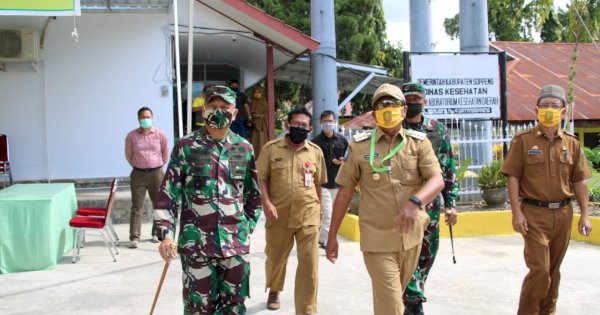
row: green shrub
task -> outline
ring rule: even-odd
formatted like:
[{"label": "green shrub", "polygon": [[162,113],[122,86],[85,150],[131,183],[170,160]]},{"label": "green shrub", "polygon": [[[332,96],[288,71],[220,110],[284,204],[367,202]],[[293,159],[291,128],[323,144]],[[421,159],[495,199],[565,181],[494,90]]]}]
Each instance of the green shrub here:
[{"label": "green shrub", "polygon": [[583,152],[587,160],[589,167],[597,170],[600,169],[600,146],[597,147],[593,149],[587,147],[583,147]]},{"label": "green shrub", "polygon": [[483,166],[479,174],[478,184],[481,189],[489,189],[502,188],[507,186],[507,182],[508,180],[506,176],[499,171],[502,169],[503,164],[503,160],[497,160],[488,165]]},{"label": "green shrub", "polygon": [[592,169],[592,176],[587,182],[588,191],[589,191],[590,200],[595,201],[600,201],[600,175],[597,171]]},{"label": "green shrub", "polygon": [[592,201],[596,202],[600,202],[600,186],[592,188],[589,192],[591,202]]},{"label": "green shrub", "polygon": [[470,158],[463,160],[459,168],[457,169],[456,174],[456,179],[459,183],[464,177],[466,172],[472,161],[472,159]]}]

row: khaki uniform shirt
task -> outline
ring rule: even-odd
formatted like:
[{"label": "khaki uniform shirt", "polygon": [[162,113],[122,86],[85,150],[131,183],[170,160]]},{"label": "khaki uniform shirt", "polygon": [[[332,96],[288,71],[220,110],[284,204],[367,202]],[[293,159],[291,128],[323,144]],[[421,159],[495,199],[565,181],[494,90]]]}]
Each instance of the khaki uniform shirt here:
[{"label": "khaki uniform shirt", "polygon": [[[270,200],[277,210],[278,220],[274,221],[267,219],[266,226],[276,225],[289,228],[296,228],[304,226],[320,226],[320,210],[321,206],[316,191],[316,185],[321,185],[327,181],[326,167],[322,151],[319,147],[307,140],[301,148],[295,151],[288,146],[285,137],[267,142],[262,149],[257,163],[258,175],[259,180],[265,180],[269,185],[269,194]],[[308,169],[312,177],[312,184],[305,187],[305,173]]]},{"label": "khaki uniform shirt", "polygon": [[551,143],[539,125],[516,135],[512,141],[501,172],[509,176],[513,176],[519,179],[520,186],[519,193],[520,197],[548,202],[561,201],[574,195],[573,184],[591,177],[591,172],[588,167],[579,142],[576,137],[559,129],[558,134],[553,143]]},{"label": "khaki uniform shirt", "polygon": [[407,135],[407,130],[403,128],[399,130],[398,134],[391,138],[377,128],[374,161],[374,166],[381,166],[381,160],[405,138],[407,142],[405,146],[383,165],[391,165],[391,172],[378,173],[379,179],[373,176],[374,172],[369,162],[370,142],[370,137],[358,142],[352,142],[349,147],[349,155],[347,161],[343,163],[335,181],[341,186],[354,188],[360,182],[361,196],[359,206],[360,243],[362,251],[377,252],[390,252],[409,249],[421,243],[423,235],[423,223],[428,219],[425,211],[419,211],[419,221],[410,233],[403,235],[399,234],[395,227],[394,219],[408,200],[410,196],[418,192],[427,179],[436,173],[441,173],[441,169],[430,142],[423,133],[416,133],[422,135],[421,139]]}]

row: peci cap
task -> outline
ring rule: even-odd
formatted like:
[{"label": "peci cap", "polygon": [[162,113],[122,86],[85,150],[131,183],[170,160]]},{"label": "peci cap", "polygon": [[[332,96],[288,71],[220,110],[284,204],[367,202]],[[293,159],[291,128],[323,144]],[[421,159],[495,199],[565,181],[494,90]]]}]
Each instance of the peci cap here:
[{"label": "peci cap", "polygon": [[425,97],[426,93],[425,87],[421,83],[415,82],[407,82],[409,83],[404,83],[401,88],[403,93],[405,97],[411,95],[418,95],[424,97]]},{"label": "peci cap", "polygon": [[562,87],[555,85],[547,85],[541,88],[540,94],[537,100],[537,103],[539,103],[540,99],[548,97],[553,97],[562,100],[564,107],[566,104],[565,92]]},{"label": "peci cap", "polygon": [[403,102],[405,102],[405,98],[404,95],[399,87],[391,84],[385,83],[378,87],[374,94],[371,102],[371,106],[373,106],[378,99],[385,96],[390,96],[394,98]]},{"label": "peci cap", "polygon": [[218,96],[222,98],[228,103],[231,104],[235,104],[236,102],[236,94],[233,90],[228,87],[220,85],[214,85],[216,86],[211,86],[204,92],[206,101],[208,103],[213,97]]}]

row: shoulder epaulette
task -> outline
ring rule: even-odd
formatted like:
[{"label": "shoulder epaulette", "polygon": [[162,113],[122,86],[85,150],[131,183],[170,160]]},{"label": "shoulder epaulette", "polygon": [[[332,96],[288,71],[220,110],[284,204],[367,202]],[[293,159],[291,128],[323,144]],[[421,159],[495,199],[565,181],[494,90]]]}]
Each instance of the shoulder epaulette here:
[{"label": "shoulder epaulette", "polygon": [[531,133],[533,130],[533,128],[532,128],[516,133],[514,136],[514,138],[518,137],[525,134]]},{"label": "shoulder epaulette", "polygon": [[580,139],[577,137],[579,136],[570,132],[568,132],[564,130],[563,129],[563,133],[566,135],[573,137],[577,139]]},{"label": "shoulder epaulette", "polygon": [[281,139],[277,138],[272,140],[271,140],[267,142],[264,144],[264,148],[270,147],[271,146],[278,142]]},{"label": "shoulder epaulette", "polygon": [[310,146],[321,149],[319,146],[311,141],[306,141],[306,143]]},{"label": "shoulder epaulette", "polygon": [[371,136],[372,132],[370,129],[369,131],[357,133],[358,134],[353,135],[353,138],[354,142],[359,142],[363,141],[367,139]]},{"label": "shoulder epaulette", "polygon": [[413,138],[420,140],[424,140],[426,137],[427,136],[426,133],[410,129],[409,128],[406,132],[406,135]]}]

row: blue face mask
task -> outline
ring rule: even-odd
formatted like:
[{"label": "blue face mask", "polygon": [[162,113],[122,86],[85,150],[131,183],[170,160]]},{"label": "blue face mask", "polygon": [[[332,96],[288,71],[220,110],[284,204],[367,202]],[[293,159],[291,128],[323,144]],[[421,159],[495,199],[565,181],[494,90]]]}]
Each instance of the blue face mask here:
[{"label": "blue face mask", "polygon": [[147,129],[152,127],[152,119],[150,118],[145,118],[140,120],[140,125],[143,129]]}]

